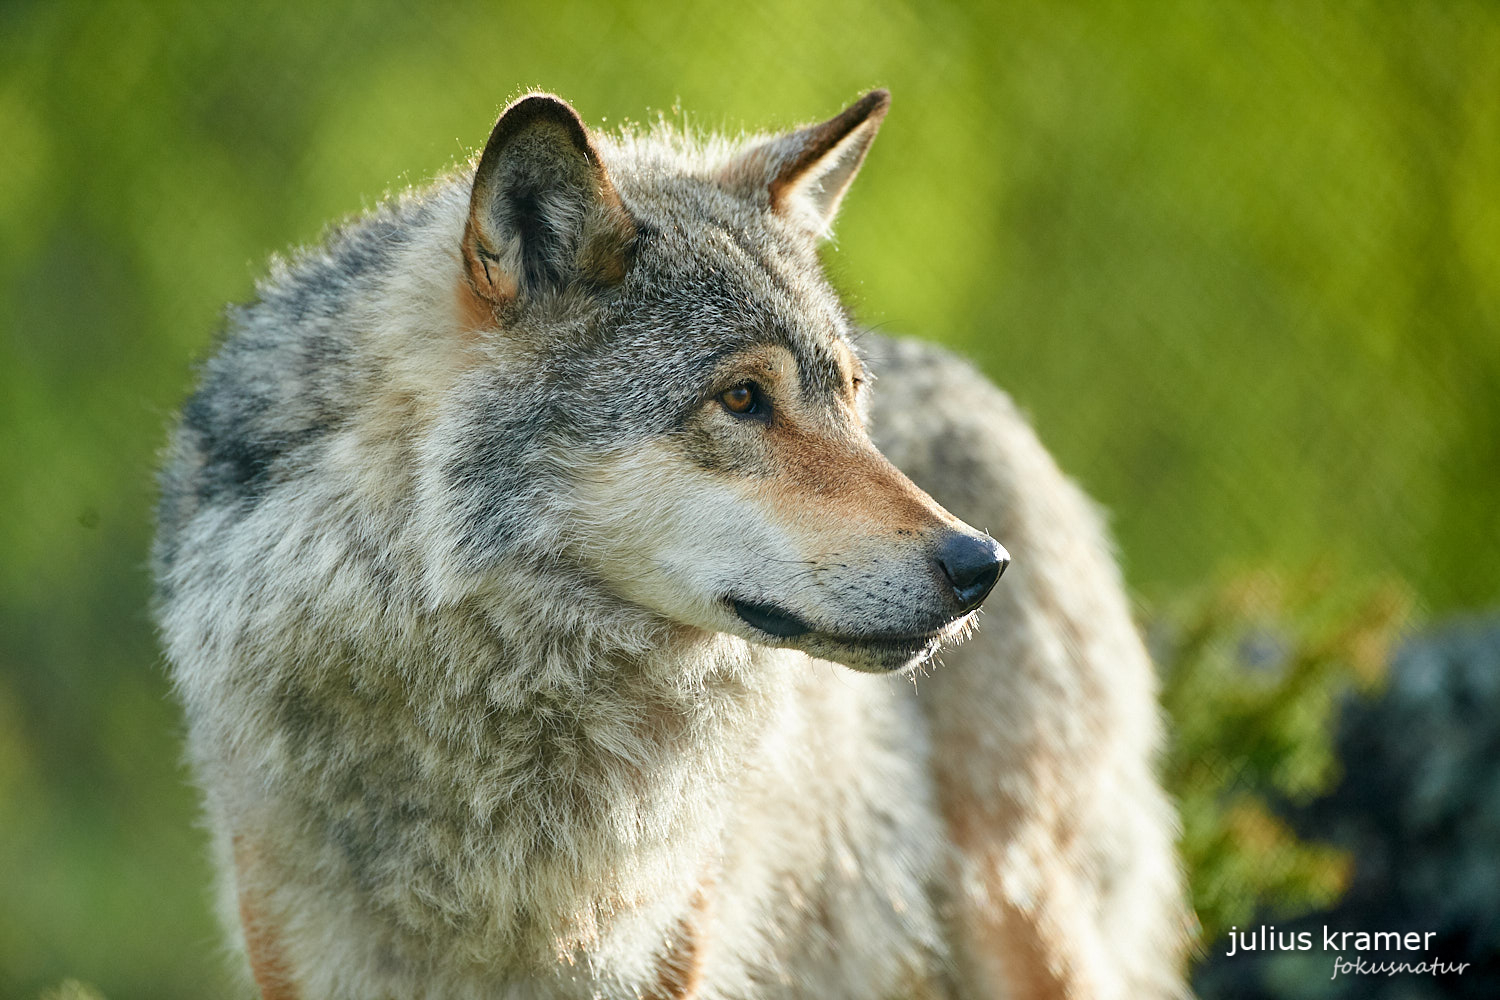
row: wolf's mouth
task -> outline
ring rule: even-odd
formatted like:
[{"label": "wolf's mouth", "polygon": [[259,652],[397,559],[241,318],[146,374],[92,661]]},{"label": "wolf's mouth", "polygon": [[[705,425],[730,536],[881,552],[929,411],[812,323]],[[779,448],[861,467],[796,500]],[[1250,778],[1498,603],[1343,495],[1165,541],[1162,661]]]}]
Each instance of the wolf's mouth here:
[{"label": "wolf's mouth", "polygon": [[919,648],[941,640],[964,616],[933,631],[908,634],[893,634],[853,635],[824,631],[816,631],[813,625],[778,606],[729,598],[729,603],[740,618],[755,629],[778,638],[789,639],[812,635],[821,640],[885,651]]},{"label": "wolf's mouth", "polygon": [[768,634],[780,638],[792,638],[804,635],[812,631],[812,626],[788,612],[772,605],[755,603],[731,598],[730,602],[737,615],[750,626]]},{"label": "wolf's mouth", "polygon": [[811,623],[778,606],[726,597],[725,601],[742,621],[763,634],[781,640],[815,657],[842,663],[859,671],[884,674],[898,672],[931,659],[943,643],[962,638],[973,621],[973,613],[960,616],[931,631],[906,635],[885,633],[851,635],[819,630]]}]

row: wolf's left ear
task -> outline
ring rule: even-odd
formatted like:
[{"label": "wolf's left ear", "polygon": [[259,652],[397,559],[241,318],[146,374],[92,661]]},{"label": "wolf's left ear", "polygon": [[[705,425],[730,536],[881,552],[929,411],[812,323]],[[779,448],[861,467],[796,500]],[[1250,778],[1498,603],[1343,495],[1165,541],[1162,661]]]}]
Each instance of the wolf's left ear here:
[{"label": "wolf's left ear", "polygon": [[462,249],[469,284],[494,306],[580,281],[597,287],[618,284],[628,269],[636,230],[579,116],[568,103],[550,94],[532,94],[515,101],[502,114],[493,129],[476,170]]},{"label": "wolf's left ear", "polygon": [[889,92],[882,89],[870,92],[832,119],[772,139],[749,149],[722,167],[718,181],[729,190],[761,203],[818,236],[826,236],[842,198],[861,165],[890,104]]}]

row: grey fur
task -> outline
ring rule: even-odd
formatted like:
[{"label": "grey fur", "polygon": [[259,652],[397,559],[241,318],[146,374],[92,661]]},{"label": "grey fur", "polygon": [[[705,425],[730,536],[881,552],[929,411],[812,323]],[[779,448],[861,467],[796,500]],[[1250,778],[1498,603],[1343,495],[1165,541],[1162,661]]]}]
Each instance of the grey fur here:
[{"label": "grey fur", "polygon": [[[1183,919],[1172,849],[1172,815],[1150,772],[1158,731],[1151,675],[1095,514],[1058,472],[1007,400],[965,365],[926,347],[865,337],[859,346],[880,388],[851,386],[850,319],[822,275],[814,244],[868,146],[886,104],[875,94],[830,123],[774,140],[694,140],[667,132],[507,146],[495,178],[549,176],[512,157],[564,157],[571,209],[544,198],[527,226],[466,168],[399,199],[273,270],[251,305],[236,309],[169,446],[155,552],[159,617],[220,866],[225,914],[267,998],[1014,996],[1023,973],[1005,952],[1034,945],[1053,996],[1179,996]],[[914,684],[813,658],[837,658],[869,672],[912,665],[972,627],[932,566],[938,539],[977,534],[882,463],[861,426],[867,412],[882,449],[935,498],[1012,546],[1019,562],[996,589],[979,635]],[[776,603],[808,621],[814,633],[778,643],[733,616],[729,598]],[[727,415],[716,400],[749,370],[777,390],[765,427]],[[821,477],[786,478],[787,455],[808,461],[807,440],[841,458]],[[860,498],[867,482],[891,491],[907,522]],[[570,109],[544,105],[548,127],[566,127]],[[462,251],[471,237],[484,253],[477,275]],[[780,195],[745,185],[760,175],[786,185]],[[494,313],[475,327],[473,303]]]}]

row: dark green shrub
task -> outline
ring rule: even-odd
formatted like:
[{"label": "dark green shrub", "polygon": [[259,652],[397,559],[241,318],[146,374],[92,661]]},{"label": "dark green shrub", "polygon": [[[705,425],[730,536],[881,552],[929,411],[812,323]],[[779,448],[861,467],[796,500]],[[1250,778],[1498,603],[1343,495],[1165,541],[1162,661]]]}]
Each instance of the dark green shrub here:
[{"label": "dark green shrub", "polygon": [[1279,802],[1305,803],[1332,787],[1340,775],[1334,744],[1338,705],[1349,692],[1370,693],[1381,685],[1390,649],[1406,617],[1409,602],[1403,589],[1389,584],[1352,595],[1332,589],[1324,576],[1313,573],[1295,580],[1259,573],[1163,611],[1151,634],[1163,677],[1162,699],[1172,733],[1163,776],[1182,813],[1182,848],[1192,900],[1206,943],[1221,938],[1231,925],[1244,925],[1260,910],[1289,915],[1331,904],[1349,883],[1350,859],[1332,845],[1300,839],[1276,811]]}]

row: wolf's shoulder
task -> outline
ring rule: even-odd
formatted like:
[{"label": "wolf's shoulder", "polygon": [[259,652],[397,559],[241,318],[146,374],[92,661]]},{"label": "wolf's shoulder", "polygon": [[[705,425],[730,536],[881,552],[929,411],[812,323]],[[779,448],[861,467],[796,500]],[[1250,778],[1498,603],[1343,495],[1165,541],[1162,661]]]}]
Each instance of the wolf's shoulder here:
[{"label": "wolf's shoulder", "polygon": [[962,414],[974,405],[1005,412],[1018,421],[1025,422],[1010,396],[996,385],[971,362],[942,346],[920,339],[863,333],[858,340],[861,355],[866,366],[878,380],[877,405],[883,409],[901,409],[908,403],[918,403],[946,414]]},{"label": "wolf's shoulder", "polygon": [[872,434],[878,446],[900,467],[936,463],[962,466],[954,472],[981,471],[974,464],[986,465],[981,457],[999,450],[1039,447],[1028,421],[1010,396],[967,360],[935,343],[866,333],[858,342],[865,366],[875,377],[871,409]]},{"label": "wolf's shoulder", "polygon": [[1102,552],[1106,548],[1099,511],[1061,471],[1021,408],[972,363],[934,343],[868,334],[859,341],[866,366],[876,375],[870,415],[871,435],[878,448],[904,473],[952,512],[974,523],[1028,537],[1061,530],[1092,539]]}]

